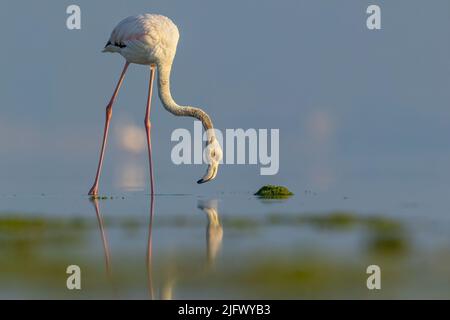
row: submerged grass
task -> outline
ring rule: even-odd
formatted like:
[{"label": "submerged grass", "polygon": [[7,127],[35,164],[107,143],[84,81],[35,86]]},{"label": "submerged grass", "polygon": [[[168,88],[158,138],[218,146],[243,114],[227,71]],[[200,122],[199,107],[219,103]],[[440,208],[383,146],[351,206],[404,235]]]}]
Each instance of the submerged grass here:
[{"label": "submerged grass", "polygon": [[[254,230],[274,226],[295,228],[299,227],[312,228],[325,231],[352,232],[358,230],[364,231],[366,248],[368,252],[375,254],[403,254],[407,252],[410,246],[408,235],[406,229],[398,220],[378,215],[364,216],[344,211],[338,211],[325,214],[302,213],[297,215],[289,214],[271,214],[257,217],[247,216],[233,216],[225,215],[220,220],[225,229],[234,230],[245,233]],[[97,232],[98,222],[94,215],[90,218],[74,218],[44,217],[37,215],[30,215],[6,213],[0,215],[0,249],[4,250],[8,247],[12,252],[21,253],[31,252],[36,248],[49,245],[54,246],[68,245],[77,241],[81,243],[92,231]],[[134,231],[148,227],[147,219],[132,218],[126,215],[122,217],[104,219],[104,228],[117,228],[129,231]],[[199,220],[191,219],[182,215],[160,218],[155,225],[162,227],[184,228],[189,227],[199,227]]]},{"label": "submerged grass", "polygon": [[0,214],[0,231],[5,232],[11,231],[12,232],[16,231],[17,232],[23,231],[27,232],[52,229],[56,230],[69,227],[77,229],[86,229],[89,225],[88,221],[84,219],[80,218],[65,219],[59,218],[47,218],[39,217],[35,215],[31,216],[26,216],[22,214]]},{"label": "submerged grass", "polygon": [[367,247],[369,251],[375,254],[388,255],[396,255],[403,254],[407,252],[409,248],[409,243],[405,234],[401,233],[376,233],[371,235],[368,242]]},{"label": "submerged grass", "polygon": [[[201,270],[204,259],[203,247],[192,250],[183,248],[176,257],[157,256],[155,271],[156,279],[161,279],[161,274],[175,265],[183,266],[178,272],[187,274],[186,280],[181,278],[174,288],[174,292],[206,292],[213,288],[255,298],[286,298],[343,297],[342,292],[349,291],[352,296],[363,297],[368,292],[364,285],[367,277],[364,269],[372,262],[371,256],[361,255],[361,261],[322,254],[320,244],[311,246],[315,253],[296,248],[295,242],[288,254],[265,250],[259,255],[253,252],[241,259],[227,259],[223,264],[218,260],[216,274],[201,272],[193,278],[191,270]],[[98,232],[98,223],[95,214],[82,218],[48,217],[15,213],[0,213],[0,283],[5,284],[11,279],[23,281],[25,287],[47,288],[63,295],[68,293],[65,288],[66,266],[75,263],[83,267],[86,278],[84,286],[92,290],[105,290],[107,283],[101,244]],[[378,258],[395,257],[387,262],[397,265],[409,260],[398,259],[411,247],[405,228],[399,220],[379,215],[363,216],[349,211],[337,211],[326,213],[271,214],[262,216],[224,215],[220,219],[224,227],[248,235],[256,228],[285,227],[303,227],[344,233],[359,229],[366,231],[361,243],[369,254],[376,254]],[[141,289],[145,279],[144,260],[132,259],[123,251],[112,251],[114,262],[114,281],[123,291]],[[175,228],[194,227],[205,227],[205,220],[191,219],[186,214],[155,219],[154,227],[169,226]],[[105,220],[105,228],[113,227],[129,231],[148,227],[148,218],[134,218],[125,215]],[[383,280],[387,276],[389,285],[395,285],[396,274],[383,264]],[[99,254],[88,254],[92,247],[97,248]],[[94,241],[86,241],[94,234]]]},{"label": "submerged grass", "polygon": [[[397,220],[379,215],[363,216],[351,212],[341,211],[338,211],[325,214],[311,213],[287,214],[274,213],[261,216],[242,216],[238,215],[234,216],[226,215],[219,219],[228,227],[233,228],[263,227],[272,225],[287,226],[309,226],[324,229],[349,229],[357,227],[363,227],[371,231],[390,233],[397,233],[403,230],[402,224]],[[18,213],[0,213],[0,231],[30,231],[34,230],[70,228],[79,230],[97,228],[98,224],[97,220],[94,215],[89,218],[77,217],[73,218],[43,217],[37,214],[29,215]],[[104,226],[109,227],[129,228],[148,227],[148,222],[146,218],[133,218],[123,214],[123,217],[109,217],[104,219]],[[156,222],[161,226],[185,227],[194,226],[198,226],[198,220],[190,218],[184,215],[175,215],[168,217],[162,217]]]},{"label": "submerged grass", "polygon": [[398,221],[390,218],[377,215],[367,216],[362,216],[351,212],[339,211],[327,213],[328,214],[303,213],[295,215],[273,214],[268,215],[267,220],[268,223],[278,225],[307,225],[319,228],[330,229],[347,229],[357,227],[364,227],[372,231],[398,231],[402,229],[402,224]]},{"label": "submerged grass", "polygon": [[342,231],[351,231],[357,229],[364,229],[368,240],[366,248],[368,252],[380,255],[399,255],[407,253],[410,247],[410,243],[407,231],[400,221],[390,218],[377,215],[369,216],[362,216],[349,212],[334,212],[327,214],[305,214],[293,216],[289,216],[278,214],[273,214],[268,216],[268,223],[275,225],[298,226],[307,226],[325,230]]}]

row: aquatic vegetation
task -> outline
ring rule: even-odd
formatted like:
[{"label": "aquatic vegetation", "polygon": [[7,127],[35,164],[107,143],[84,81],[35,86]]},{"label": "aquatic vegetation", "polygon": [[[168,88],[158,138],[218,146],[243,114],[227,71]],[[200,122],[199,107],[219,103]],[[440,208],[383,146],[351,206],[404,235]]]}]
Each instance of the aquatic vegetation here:
[{"label": "aquatic vegetation", "polygon": [[402,224],[398,221],[387,217],[379,216],[363,216],[351,212],[339,211],[328,213],[327,214],[309,213],[300,213],[296,215],[274,214],[267,215],[267,223],[274,225],[306,225],[328,229],[341,229],[357,227],[364,227],[371,231],[385,232],[389,231],[393,232],[402,230]]},{"label": "aquatic vegetation", "polygon": [[366,219],[366,224],[368,228],[374,231],[386,232],[390,231],[391,232],[399,231],[403,228],[402,227],[401,223],[392,219],[391,219],[378,216],[376,217],[370,217]]},{"label": "aquatic vegetation", "polygon": [[96,200],[109,200],[120,199],[124,200],[125,198],[124,196],[118,197],[120,196],[102,196],[94,195],[89,197],[91,201]]},{"label": "aquatic vegetation", "polygon": [[34,231],[57,230],[68,228],[76,230],[86,229],[95,226],[87,220],[79,218],[66,219],[62,218],[45,218],[34,215],[27,216],[23,214],[0,214],[0,231],[4,232],[19,233],[29,233]]},{"label": "aquatic vegetation", "polygon": [[285,187],[281,186],[269,185],[265,185],[267,186],[264,186],[255,193],[255,195],[265,199],[281,199],[288,198],[294,195],[291,191]]},{"label": "aquatic vegetation", "polygon": [[299,299],[305,298],[334,297],[340,294],[339,291],[346,292],[347,296],[361,296],[363,292],[359,283],[364,283],[364,279],[361,275],[362,266],[357,263],[347,260],[342,260],[335,257],[328,257],[317,255],[300,254],[289,259],[284,256],[270,255],[259,257],[251,262],[247,268],[230,268],[218,282],[223,286],[230,287],[238,287],[249,296],[263,299],[267,298],[286,299],[292,298]]},{"label": "aquatic vegetation", "polygon": [[126,218],[121,221],[119,226],[124,229],[128,230],[129,231],[134,231],[139,229],[142,225],[146,225],[147,224],[142,224],[141,221],[138,220],[133,218]]},{"label": "aquatic vegetation", "polygon": [[379,254],[402,254],[406,252],[409,247],[407,239],[403,233],[389,233],[379,232],[373,234],[370,238],[368,244],[368,249],[374,253]]},{"label": "aquatic vegetation", "polygon": [[240,230],[247,229],[253,229],[259,226],[259,222],[252,219],[248,219],[243,217],[238,217],[240,218],[234,217],[236,218],[224,218],[223,217],[222,222],[227,228],[242,229]]},{"label": "aquatic vegetation", "polygon": [[[111,199],[107,196],[102,196],[94,195],[90,197],[90,200],[106,200]],[[113,197],[110,198],[113,199]]]},{"label": "aquatic vegetation", "polygon": [[324,215],[317,215],[299,216],[299,222],[313,225],[324,228],[343,228],[352,227],[362,222],[362,219],[355,215],[347,212],[335,212],[330,214]]},{"label": "aquatic vegetation", "polygon": [[[218,256],[215,269],[207,269],[207,244],[204,237],[206,222],[203,216],[180,213],[158,216],[155,220],[156,235],[153,274],[155,283],[172,283],[167,273],[172,273],[176,280],[172,288],[175,298],[203,297],[208,290],[215,292],[214,298],[227,298],[231,296],[258,298],[368,298],[395,295],[396,291],[385,291],[375,296],[365,288],[366,267],[374,262],[383,266],[383,280],[393,288],[403,289],[404,277],[399,271],[412,260],[417,249],[411,241],[414,235],[408,232],[407,223],[392,216],[377,214],[368,215],[350,211],[308,212],[299,211],[294,213],[276,212],[271,214],[253,215],[240,212],[222,214],[221,221],[227,236],[224,240],[224,249]],[[0,282],[6,289],[10,282],[23,286],[20,297],[39,298],[41,293],[59,298],[74,298],[63,286],[66,266],[75,263],[82,266],[85,275],[84,286],[89,289],[78,293],[80,298],[109,297],[112,293],[109,276],[106,270],[96,214],[93,210],[90,214],[63,216],[34,213],[12,212],[0,213]],[[143,232],[147,231],[149,220],[147,212],[139,215],[131,215],[126,212],[110,215],[106,212],[104,216],[104,227],[109,239],[113,239],[111,248],[114,285],[123,296],[146,291],[145,272],[146,237]],[[446,276],[445,263],[434,263],[432,278]],[[165,234],[172,237],[180,230],[187,237],[168,241],[164,239]],[[416,276],[423,272],[423,265],[419,264],[410,272]],[[289,239],[274,239],[290,233],[302,236]],[[236,251],[230,250],[240,241],[245,244]],[[442,259],[442,253],[432,253],[432,259]]]},{"label": "aquatic vegetation", "polygon": [[46,223],[45,219],[32,217],[34,218],[27,218],[8,216],[2,216],[0,219],[0,231],[18,231],[28,229],[41,229],[45,227]]}]

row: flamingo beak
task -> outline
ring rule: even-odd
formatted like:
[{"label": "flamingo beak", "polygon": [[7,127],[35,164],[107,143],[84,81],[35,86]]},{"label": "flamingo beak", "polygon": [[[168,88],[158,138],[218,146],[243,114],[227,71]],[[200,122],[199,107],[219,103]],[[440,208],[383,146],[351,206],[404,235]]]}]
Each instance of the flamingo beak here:
[{"label": "flamingo beak", "polygon": [[203,178],[197,181],[198,184],[203,184],[212,180],[215,178],[218,172],[218,163],[215,162],[210,164],[209,163],[207,171]]},{"label": "flamingo beak", "polygon": [[102,53],[109,52],[108,47],[109,46],[112,44],[111,41],[108,41],[104,48],[103,47]]}]

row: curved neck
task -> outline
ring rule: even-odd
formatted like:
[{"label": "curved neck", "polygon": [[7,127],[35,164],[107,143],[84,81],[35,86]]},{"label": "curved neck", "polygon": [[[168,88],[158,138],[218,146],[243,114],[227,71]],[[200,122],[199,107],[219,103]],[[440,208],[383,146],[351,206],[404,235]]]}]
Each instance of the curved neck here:
[{"label": "curved neck", "polygon": [[184,116],[196,118],[202,122],[204,128],[207,133],[208,140],[209,144],[215,140],[215,134],[213,129],[213,125],[210,117],[204,111],[199,108],[188,106],[181,106],[176,103],[173,98],[171,94],[170,87],[170,78],[172,63],[158,63],[158,90],[160,99],[165,109],[171,113],[176,116]]}]

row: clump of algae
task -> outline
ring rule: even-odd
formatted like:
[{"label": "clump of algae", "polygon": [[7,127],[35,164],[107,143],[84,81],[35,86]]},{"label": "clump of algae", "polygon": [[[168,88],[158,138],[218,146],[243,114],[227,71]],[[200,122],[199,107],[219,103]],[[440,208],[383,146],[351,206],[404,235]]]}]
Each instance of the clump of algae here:
[{"label": "clump of algae", "polygon": [[291,197],[294,194],[285,187],[281,186],[269,185],[265,185],[267,186],[264,186],[255,193],[255,195],[265,199],[283,199]]},{"label": "clump of algae", "polygon": [[94,195],[90,197],[90,200],[107,200],[122,199],[123,200],[126,198],[122,196],[121,198],[120,197],[108,196],[102,196]]}]

